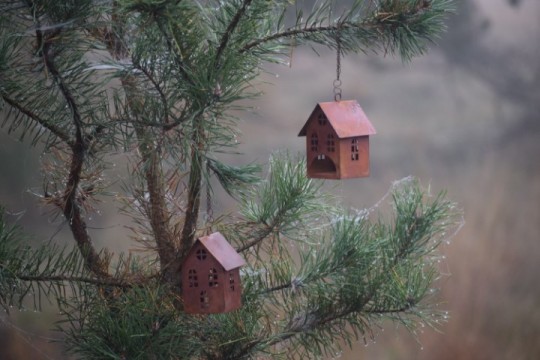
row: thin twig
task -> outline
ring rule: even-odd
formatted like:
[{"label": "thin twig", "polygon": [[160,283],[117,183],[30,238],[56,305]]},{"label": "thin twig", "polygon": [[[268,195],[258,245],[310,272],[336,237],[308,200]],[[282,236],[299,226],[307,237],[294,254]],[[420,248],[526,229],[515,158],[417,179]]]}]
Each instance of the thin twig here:
[{"label": "thin twig", "polygon": [[261,242],[275,230],[276,224],[271,224],[273,225],[266,225],[264,229],[261,230],[253,240],[235,249],[238,253],[243,252],[260,243]]},{"label": "thin twig", "polygon": [[380,27],[383,25],[381,24],[377,24],[367,21],[362,23],[340,22],[334,25],[326,26],[296,27],[261,38],[248,43],[239,51],[243,53],[256,47],[268,42],[284,38],[288,38],[290,37],[297,38],[302,35],[317,33],[324,33],[326,32],[331,33],[348,29],[364,29]]},{"label": "thin twig", "polygon": [[379,310],[373,309],[375,310],[365,310],[362,312],[369,314],[376,314],[374,315],[381,314],[379,315],[388,314],[394,314],[406,312],[412,309],[414,305],[412,304],[408,304],[400,308],[389,309],[385,310]]},{"label": "thin twig", "polygon": [[132,282],[127,281],[110,277],[111,278],[93,278],[77,276],[55,275],[36,275],[34,276],[25,275],[21,276],[17,276],[17,279],[24,281],[37,282],[72,282],[85,283],[100,286],[110,286],[124,288],[128,288],[136,286],[138,284],[142,284],[142,281]]},{"label": "thin twig", "polygon": [[[337,31],[338,25],[333,26],[315,26],[307,28],[299,28],[291,29],[273,34],[260,39],[255,40],[246,44],[241,50],[240,48],[240,53],[243,53],[253,48],[261,45],[261,44],[276,40],[283,38],[294,37],[305,34],[313,33],[330,32]],[[340,28],[347,28],[346,24],[342,24]]]},{"label": "thin twig", "polygon": [[6,103],[16,109],[20,112],[39,124],[61,140],[65,142],[68,146],[73,147],[73,142],[68,135],[59,128],[43,119],[37,115],[37,114],[26,108],[21,104],[18,103],[4,94],[2,94],[2,97]]},{"label": "thin twig", "polygon": [[219,62],[223,52],[225,49],[230,39],[230,37],[238,25],[242,17],[245,13],[249,5],[251,4],[252,0],[244,0],[242,5],[237,12],[229,24],[225,32],[222,36],[220,42],[216,55],[214,65],[215,63],[215,67],[219,67]]},{"label": "thin twig", "polygon": [[132,60],[134,67],[142,72],[146,77],[152,84],[158,93],[162,101],[164,109],[164,113],[163,128],[170,126],[168,112],[168,103],[166,95],[161,87],[152,75],[146,68],[142,66],[136,61]]},{"label": "thin twig", "polygon": [[235,249],[238,252],[243,252],[257,245],[262,242],[265,238],[275,231],[281,222],[286,213],[290,209],[284,208],[279,211],[275,216],[270,224],[263,223],[264,227],[253,239],[253,240]]},{"label": "thin twig", "polygon": [[186,66],[184,62],[181,58],[179,54],[175,51],[175,47],[171,41],[170,37],[175,38],[173,34],[169,35],[166,31],[162,22],[157,21],[158,28],[166,41],[169,51],[174,55],[174,59],[177,65],[181,75],[186,82],[192,85],[194,85],[193,81],[186,70]]},{"label": "thin twig", "polygon": [[276,291],[287,289],[292,287],[292,282],[288,282],[274,287],[265,289],[263,292],[264,293],[270,293]]}]

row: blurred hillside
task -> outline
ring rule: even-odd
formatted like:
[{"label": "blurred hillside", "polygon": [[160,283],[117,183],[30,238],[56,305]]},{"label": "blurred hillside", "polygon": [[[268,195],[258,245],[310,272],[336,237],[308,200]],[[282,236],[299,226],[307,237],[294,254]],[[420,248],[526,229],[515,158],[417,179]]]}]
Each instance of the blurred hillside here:
[{"label": "blurred hillside", "polygon": [[[344,205],[356,208],[370,207],[384,195],[392,181],[410,175],[418,177],[435,192],[444,189],[464,209],[466,226],[443,250],[447,262],[441,264],[443,272],[450,275],[440,280],[442,309],[448,309],[450,320],[437,333],[429,329],[418,335],[419,343],[409,334],[390,325],[365,347],[363,342],[342,354],[342,359],[540,359],[540,287],[536,278],[540,271],[540,115],[540,2],[533,0],[472,0],[460,2],[458,15],[451,19],[448,32],[429,55],[404,65],[398,60],[369,55],[350,55],[343,63],[343,97],[359,100],[378,132],[371,141],[372,174],[370,178],[327,183],[327,189],[342,197]],[[254,106],[258,107],[256,114],[242,114],[240,145],[241,157],[230,157],[235,162],[265,161],[276,149],[288,149],[291,153],[304,152],[304,140],[296,135],[317,102],[332,100],[332,82],[335,76],[335,54],[322,50],[319,58],[306,48],[293,53],[292,68],[270,66],[259,87],[267,93]],[[39,149],[30,150],[2,132],[0,138],[0,200],[14,213],[25,212],[22,222],[40,242],[57,235],[58,224],[45,216],[28,190],[38,186]],[[20,358],[57,358],[58,354],[47,342],[47,338],[59,335],[42,333],[53,320],[49,315],[26,313],[15,315],[24,331],[14,328],[9,319],[0,323],[0,358],[4,359],[3,351],[15,350]],[[126,249],[115,214],[105,208],[103,215],[94,222],[97,227],[114,227],[111,246]],[[223,211],[235,211],[231,199],[224,195],[216,199]]]}]

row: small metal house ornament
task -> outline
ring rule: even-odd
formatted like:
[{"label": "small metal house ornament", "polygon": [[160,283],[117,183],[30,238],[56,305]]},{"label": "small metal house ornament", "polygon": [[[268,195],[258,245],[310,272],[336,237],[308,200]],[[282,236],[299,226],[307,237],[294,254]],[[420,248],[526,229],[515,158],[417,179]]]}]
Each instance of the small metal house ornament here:
[{"label": "small metal house ornament", "polygon": [[239,268],[245,264],[244,260],[223,236],[221,233],[217,232],[197,239],[193,245],[182,266],[182,294],[184,302],[184,309],[186,313],[199,314],[224,313],[241,307],[241,288]]},{"label": "small metal house ornament", "polygon": [[325,102],[317,104],[298,136],[306,136],[307,174],[309,178],[340,179],[368,177],[370,172],[369,159],[369,136],[377,132],[356,100]]}]

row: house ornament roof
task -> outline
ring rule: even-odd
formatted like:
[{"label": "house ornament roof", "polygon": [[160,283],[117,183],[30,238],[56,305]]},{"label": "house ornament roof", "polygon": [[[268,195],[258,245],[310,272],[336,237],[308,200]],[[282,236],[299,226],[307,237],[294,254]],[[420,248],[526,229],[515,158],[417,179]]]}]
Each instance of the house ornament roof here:
[{"label": "house ornament roof", "polygon": [[345,101],[340,101],[324,102],[318,103],[310,116],[298,135],[299,136],[306,136],[307,127],[314,114],[320,109],[324,113],[328,120],[328,121],[337,134],[338,138],[345,138],[377,134],[376,130],[369,120],[361,107],[356,100],[349,100]]},{"label": "house ornament roof", "polygon": [[207,250],[223,267],[227,271],[240,267],[246,264],[244,260],[223,236],[221,233],[217,232],[197,239]]}]

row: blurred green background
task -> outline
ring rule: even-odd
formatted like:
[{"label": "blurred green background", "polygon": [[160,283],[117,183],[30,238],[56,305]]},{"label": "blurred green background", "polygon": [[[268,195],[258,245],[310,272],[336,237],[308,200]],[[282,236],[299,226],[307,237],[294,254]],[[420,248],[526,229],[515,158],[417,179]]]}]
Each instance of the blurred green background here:
[{"label": "blurred green background", "polygon": [[[449,321],[438,332],[421,328],[417,338],[389,323],[377,332],[375,340],[366,345],[360,340],[355,348],[336,355],[348,359],[540,359],[540,227],[540,2],[536,0],[464,0],[459,2],[458,14],[451,18],[448,31],[428,55],[407,65],[389,57],[369,55],[350,55],[343,62],[343,99],[357,99],[379,132],[371,140],[372,177],[328,183],[327,188],[342,198],[346,206],[360,209],[374,205],[386,192],[393,181],[413,174],[434,192],[444,189],[464,210],[466,224],[453,240],[441,249],[446,258],[440,267],[445,276],[439,283],[441,308],[449,310]],[[241,156],[230,159],[235,162],[266,161],[271,153],[279,149],[287,149],[292,153],[303,152],[305,139],[296,136],[317,102],[333,100],[332,83],[335,76],[335,54],[321,48],[319,57],[309,49],[295,49],[291,68],[270,66],[257,87],[266,94],[252,105],[258,107],[254,113],[242,113],[240,145]],[[53,238],[63,241],[68,238],[59,220],[51,218],[32,193],[32,189],[40,190],[39,169],[40,148],[30,149],[2,131],[0,135],[0,200],[21,223],[37,243]],[[61,351],[61,334],[49,331],[55,320],[55,312],[52,306],[39,313],[28,311],[0,315],[0,359],[49,359],[66,358]],[[95,241],[116,251],[129,249],[122,223],[126,220],[117,217],[114,209],[104,208],[100,216],[92,220]],[[234,205],[225,194],[215,199],[221,211],[234,211]]]}]

